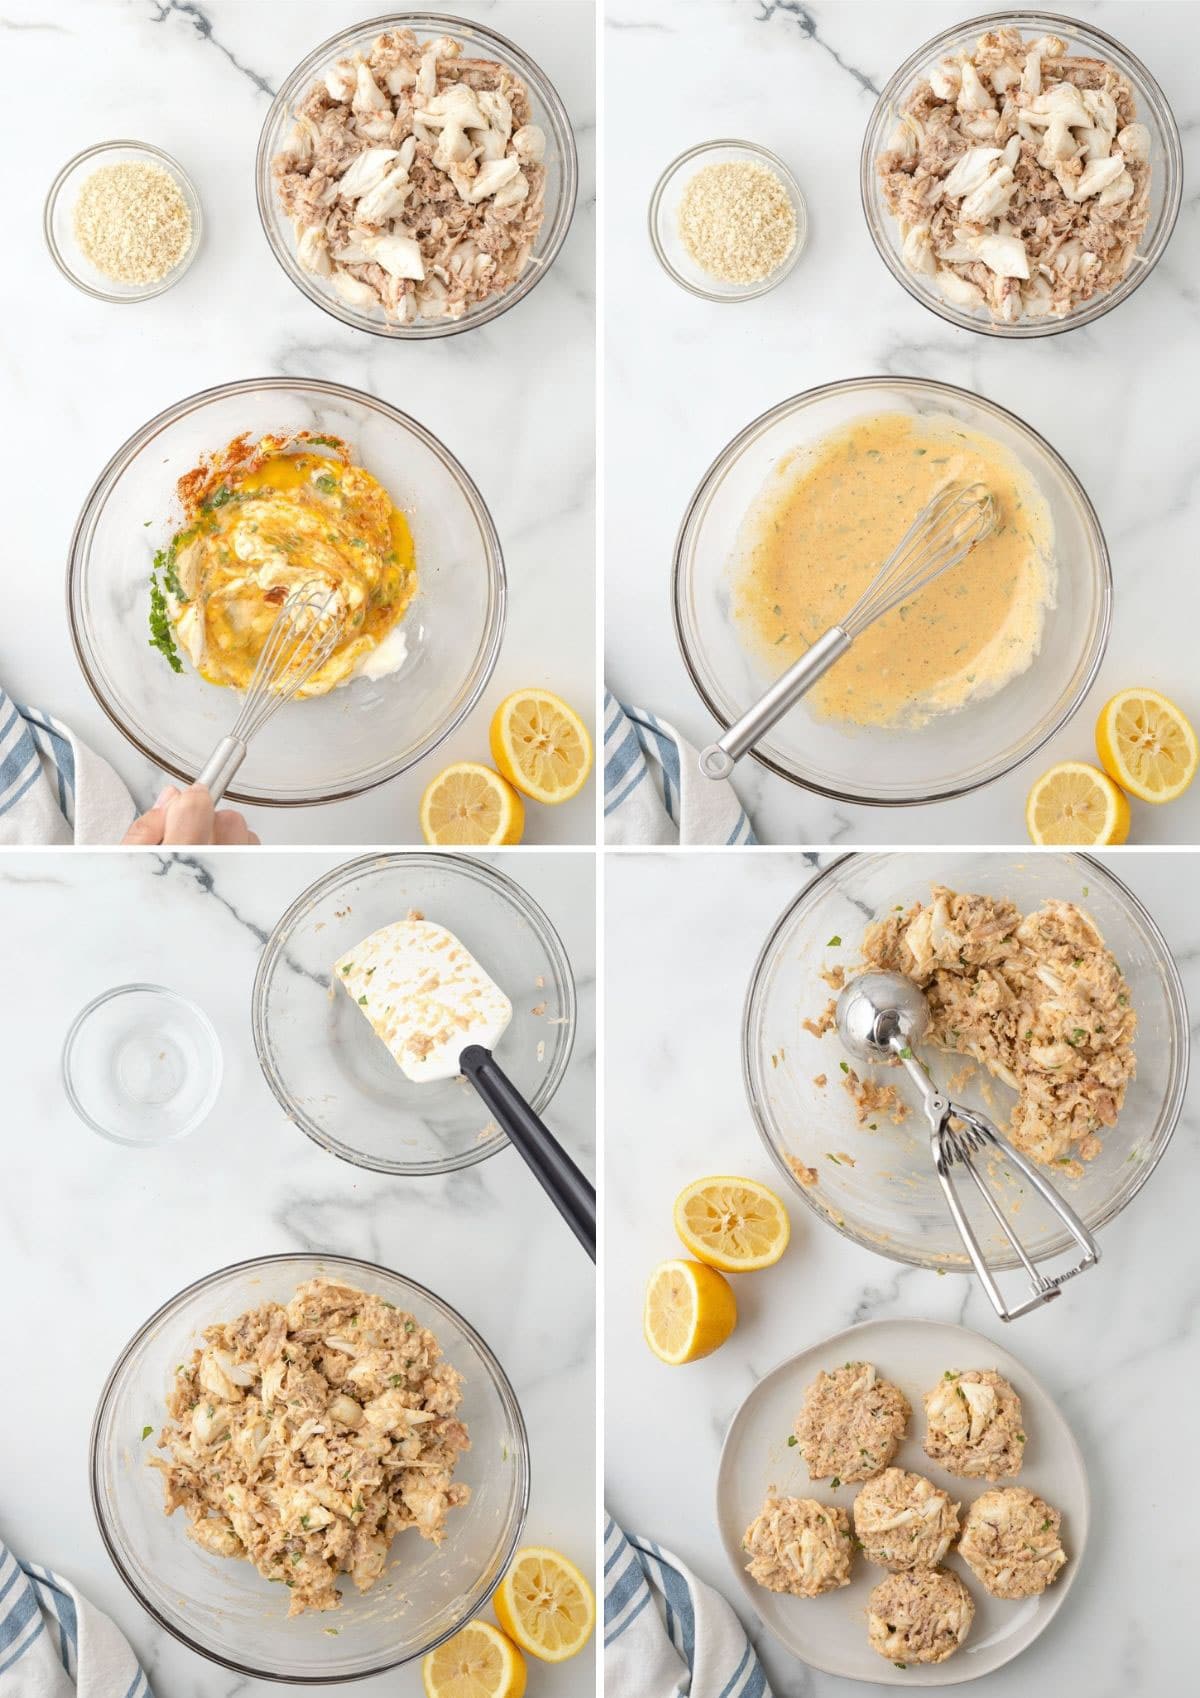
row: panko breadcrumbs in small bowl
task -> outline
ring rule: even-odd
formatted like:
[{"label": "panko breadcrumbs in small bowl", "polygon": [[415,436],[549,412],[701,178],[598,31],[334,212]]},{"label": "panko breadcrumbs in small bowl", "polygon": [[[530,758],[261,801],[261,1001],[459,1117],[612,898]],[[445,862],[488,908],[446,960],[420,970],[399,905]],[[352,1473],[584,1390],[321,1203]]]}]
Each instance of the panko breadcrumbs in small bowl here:
[{"label": "panko breadcrumbs in small bowl", "polygon": [[788,276],[802,253],[807,235],[807,208],[802,192],[784,162],[764,147],[738,140],[715,140],[695,146],[671,162],[657,182],[649,207],[649,234],[656,256],[668,275],[686,291],[713,302],[752,300],[771,291]]},{"label": "panko breadcrumbs in small bowl", "polygon": [[170,289],[187,271],[199,248],[202,231],[202,210],[197,192],[177,160],[153,145],[130,140],[98,142],[70,159],[57,174],[48,193],[43,214],[44,237],[51,256],[61,273],[80,290],[98,299],[120,304],[148,300]]}]

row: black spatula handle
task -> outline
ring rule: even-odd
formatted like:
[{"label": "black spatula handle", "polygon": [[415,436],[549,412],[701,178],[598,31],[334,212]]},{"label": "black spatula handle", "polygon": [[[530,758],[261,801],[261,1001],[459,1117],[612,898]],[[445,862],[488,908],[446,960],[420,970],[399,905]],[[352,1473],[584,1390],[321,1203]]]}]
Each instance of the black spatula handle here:
[{"label": "black spatula handle", "polygon": [[470,1045],[460,1054],[460,1067],[510,1141],[537,1178],[593,1261],[596,1257],[596,1191],[499,1066],[490,1051],[480,1045]]}]

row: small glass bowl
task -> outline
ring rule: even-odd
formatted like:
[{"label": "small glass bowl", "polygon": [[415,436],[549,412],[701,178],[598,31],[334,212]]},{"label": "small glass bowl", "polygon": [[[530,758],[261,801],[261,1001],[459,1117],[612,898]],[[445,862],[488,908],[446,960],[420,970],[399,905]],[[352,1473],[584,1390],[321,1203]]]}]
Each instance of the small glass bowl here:
[{"label": "small glass bowl", "polygon": [[[174,158],[149,144],[128,140],[97,143],[70,159],[59,172],[49,190],[43,212],[44,237],[51,256],[61,273],[82,291],[95,298],[120,304],[144,301],[164,293],[182,278],[194,259],[201,242],[203,220],[200,200],[190,179]],[[159,165],[170,173],[185,200],[191,219],[191,239],[186,253],[161,280],[145,284],[126,284],[105,276],[83,254],[76,239],[73,224],[75,205],[85,182],[98,167],[129,162]]]},{"label": "small glass bowl", "polygon": [[[654,252],[666,273],[685,290],[708,301],[727,302],[751,300],[767,294],[786,278],[799,259],[807,238],[807,205],[798,184],[786,164],[767,149],[752,143],[727,138],[695,145],[670,163],[658,181],[649,204],[649,233]],[[687,185],[702,166],[732,162],[749,162],[765,165],[779,178],[788,195],[796,222],[796,239],[788,256],[765,278],[753,284],[742,285],[716,279],[697,265],[685,248],[678,231],[679,204]]]},{"label": "small glass bowl", "polygon": [[576,998],[570,962],[547,916],[515,882],[493,867],[456,852],[372,854],[339,866],[299,895],[277,924],[262,953],[253,989],[252,1028],[258,1058],[267,1082],[287,1116],[322,1148],[357,1166],[397,1175],[433,1175],[471,1166],[507,1146],[471,1087],[461,1079],[415,1085],[403,1072],[345,992],[332,982],[332,966],[349,947],[413,909],[453,932],[511,999],[514,1016],[497,1047],[497,1059],[536,1113],[543,1113],[565,1074],[575,1040]]},{"label": "small glass bowl", "polygon": [[420,588],[403,620],[410,650],[398,673],[373,682],[362,677],[317,699],[287,703],[256,736],[228,800],[262,806],[305,806],[356,796],[410,769],[448,736],[476,704],[496,664],[505,623],[506,579],[499,537],[483,498],[463,466],[426,427],[375,396],[319,379],[268,377],[228,383],[184,399],[149,421],[118,449],[94,485],[75,526],[68,563],[68,606],[72,641],[85,678],[108,718],[140,752],[177,780],[190,784],[235,717],[243,696],[205,681],[188,662],[177,676],[148,641],[149,580],[155,551],[165,545],[180,521],[176,480],[235,437],[306,430],[347,439],[361,464],[374,475],[410,519]]},{"label": "small glass bowl", "polygon": [[64,1087],[72,1108],[90,1128],[111,1141],[131,1147],[149,1147],[169,1142],[193,1132],[210,1114],[219,1093],[223,1068],[219,1039],[209,1019],[199,1007],[168,988],[147,984],[114,987],[91,1001],[75,1018],[65,1040],[61,1064]]},{"label": "small glass bowl", "polygon": [[[297,288],[319,307],[352,328],[398,340],[424,340],[452,336],[491,322],[527,296],[552,266],[566,238],[574,213],[578,181],[577,151],[570,119],[556,89],[533,59],[512,42],[478,22],[438,13],[415,11],[386,14],[355,25],[322,42],[284,80],[266,116],[258,145],[255,171],[258,208],[263,231],[279,265]],[[544,218],[530,258],[522,274],[509,289],[469,308],[461,318],[398,324],[386,318],[381,308],[374,313],[361,312],[342,300],[327,279],[314,276],[299,265],[291,223],[278,203],[271,167],[292,124],[295,107],[310,86],[336,59],[367,51],[381,32],[407,28],[421,41],[447,34],[480,56],[500,62],[527,86],[533,120],[546,133]]]},{"label": "small glass bowl", "polygon": [[[525,1522],[531,1486],[526,1428],[514,1390],[489,1346],[464,1318],[435,1294],[400,1274],[374,1264],[336,1255],[282,1254],[249,1260],[208,1274],[159,1308],[125,1347],[101,1394],[92,1429],[90,1467],[92,1505],[103,1541],[122,1580],[154,1620],[193,1651],[246,1677],[309,1685],[362,1679],[419,1658],[449,1637],[482,1609],[510,1563]],[[249,1562],[211,1555],[186,1536],[184,1515],[164,1516],[162,1481],[146,1462],[154,1447],[144,1428],[158,1434],[175,1369],[202,1340],[204,1328],[270,1300],[286,1304],[301,1283],[320,1276],[343,1280],[396,1305],[434,1333],[446,1359],[464,1376],[460,1412],[473,1441],[454,1477],[472,1488],[470,1502],[452,1511],[441,1547],[407,1531],[392,1542],[381,1581],[365,1595],[346,1585],[342,1609],[288,1619],[286,1590],[260,1576]]]},{"label": "small glass bowl", "polygon": [[882,806],[915,806],[959,796],[997,779],[1027,759],[1065,724],[1083,701],[1102,662],[1110,627],[1113,590],[1110,563],[1099,521],[1087,495],[1063,459],[1033,428],[988,399],[934,380],[883,376],[843,380],[793,396],[753,421],[733,439],[709,469],[689,505],[676,543],[672,592],[677,636],[687,670],[710,713],[725,731],[759,698],[775,678],[739,630],[732,606],[732,570],[740,555],[742,523],[777,464],[862,416],[895,409],[922,418],[946,418],[994,439],[1024,466],[1048,504],[1055,529],[1056,605],[1047,612],[1040,649],[1028,669],[992,696],[938,716],[919,729],[858,727],[820,718],[802,700],[751,750],[754,760],[783,779],[839,801]]},{"label": "small glass bowl", "polygon": [[[1018,339],[1050,336],[1092,323],[1128,297],[1146,280],[1169,243],[1182,202],[1183,154],[1177,125],[1164,93],[1146,67],[1121,44],[1094,26],[1057,14],[1029,9],[985,14],[950,26],[917,49],[895,72],[885,85],[866,128],[860,162],[861,200],[868,228],[884,264],[915,300],[957,327],[996,337]],[[1150,214],[1138,253],[1123,279],[1109,291],[1094,296],[1063,317],[1025,318],[1012,323],[997,322],[986,308],[966,309],[946,302],[930,278],[916,274],[903,262],[899,225],[886,206],[876,167],[877,158],[886,150],[900,104],[918,78],[940,60],[968,48],[986,31],[1012,27],[1028,38],[1052,33],[1067,42],[1069,53],[1108,61],[1125,77],[1134,91],[1138,120],[1149,129],[1151,140]]]},{"label": "small glass bowl", "polygon": [[[948,851],[854,854],[839,859],[810,881],[776,923],[756,962],[745,1006],[742,1036],[743,1075],[750,1106],[764,1144],[790,1187],[816,1214],[858,1245],[899,1262],[946,1271],[971,1271],[930,1158],[928,1129],[902,1074],[895,1083],[912,1112],[898,1127],[881,1112],[874,1126],[860,1126],[852,1100],[837,1084],[843,1051],[835,1030],[820,1040],[802,1029],[803,1019],[817,1020],[831,996],[823,970],[857,963],[866,926],[917,900],[928,903],[931,882],[1011,900],[1027,914],[1049,898],[1073,902],[1092,915],[1125,975],[1137,1016],[1136,1069],[1117,1124],[1103,1133],[1101,1151],[1078,1178],[1050,1177],[1091,1230],[1101,1230],[1139,1193],[1171,1140],[1185,1100],[1189,1061],[1189,1018],[1181,979],[1167,942],[1141,902],[1104,863],[1084,854]],[[1064,1252],[1072,1242],[1049,1210],[1023,1196],[1020,1179],[997,1164],[990,1176],[1030,1254],[1041,1261]],[[1003,1123],[1014,1094],[981,1074],[954,1089],[948,1081],[963,1068],[963,1057],[926,1047],[922,1054],[939,1086]],[[959,1193],[989,1261],[1001,1269],[1019,1264],[975,1188],[963,1184]],[[803,1184],[797,1169],[813,1169],[816,1184]],[[828,1158],[849,1152],[854,1164]]]}]

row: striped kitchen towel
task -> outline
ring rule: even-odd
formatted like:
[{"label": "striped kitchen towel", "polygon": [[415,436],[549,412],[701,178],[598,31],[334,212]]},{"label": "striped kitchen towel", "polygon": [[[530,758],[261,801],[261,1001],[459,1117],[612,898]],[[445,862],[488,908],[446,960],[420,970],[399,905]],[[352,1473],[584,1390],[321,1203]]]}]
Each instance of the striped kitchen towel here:
[{"label": "striped kitchen towel", "polygon": [[605,1698],[771,1698],[771,1690],[756,1655],[733,1609],[721,1595],[696,1578],[679,1559],[644,1537],[629,1535],[609,1516],[605,1539]]},{"label": "striped kitchen towel", "polygon": [[110,1618],[94,1608],[65,1580],[44,1567],[20,1563],[0,1540],[0,1698],[153,1698],[149,1684],[128,1642]]},{"label": "striped kitchen towel", "polygon": [[0,686],[0,845],[119,844],[137,812],[130,794],[116,772],[60,722],[41,710],[15,704]]},{"label": "striped kitchen towel", "polygon": [[624,707],[610,692],[606,692],[604,733],[605,839],[608,844],[649,846],[670,845],[744,846],[756,843],[757,838],[730,782],[706,779],[699,771],[697,751],[671,726],[643,708]]}]

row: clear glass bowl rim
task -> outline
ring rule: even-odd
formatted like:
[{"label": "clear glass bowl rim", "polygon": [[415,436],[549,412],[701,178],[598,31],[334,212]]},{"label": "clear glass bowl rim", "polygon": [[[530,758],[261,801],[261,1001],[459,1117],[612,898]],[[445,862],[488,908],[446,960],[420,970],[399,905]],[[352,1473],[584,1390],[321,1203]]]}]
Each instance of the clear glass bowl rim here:
[{"label": "clear glass bowl rim", "polygon": [[[752,1025],[759,1004],[765,975],[773,962],[783,934],[798,910],[816,898],[844,865],[865,860],[882,863],[890,858],[890,851],[844,853],[814,874],[775,921],[755,961],[743,1006],[741,1029],[741,1058],[743,1086],[759,1137],[775,1166],[816,1217],[862,1248],[893,1261],[925,1269],[974,1275],[970,1267],[881,1247],[880,1243],[825,1213],[794,1176],[775,1144],[770,1129],[770,1118],[758,1091],[751,1041]],[[1093,1225],[1098,1232],[1112,1222],[1143,1188],[1171,1142],[1185,1104],[1190,1064],[1190,1028],[1186,998],[1178,966],[1162,932],[1140,899],[1106,864],[1086,853],[1067,854],[1067,858],[1078,862],[1091,878],[1107,886],[1127,907],[1152,940],[1167,987],[1172,1041],[1172,1067],[1157,1125],[1162,1129],[1152,1159],[1138,1164],[1134,1181],[1125,1194],[1113,1200]],[[1073,1242],[1064,1230],[1039,1257],[1043,1262],[1066,1251]],[[990,1258],[992,1267],[1005,1272],[1021,1266],[1015,1255],[1007,1253]]]},{"label": "clear glass bowl rim", "polygon": [[[437,12],[403,11],[366,19],[334,34],[315,48],[290,72],[273,99],[260,132],[255,164],[256,201],[263,234],[282,271],[305,297],[330,316],[353,328],[391,340],[426,340],[460,334],[489,323],[525,298],[552,266],[560,253],[572,222],[578,194],[578,156],[573,128],[561,96],[537,63],[518,45],[480,21]],[[562,191],[553,215],[546,247],[511,288],[460,319],[400,325],[370,319],[312,289],[289,249],[279,239],[272,223],[275,212],[271,174],[271,136],[281,119],[287,119],[302,88],[330,61],[342,55],[346,45],[364,35],[399,27],[429,29],[450,35],[469,27],[473,35],[495,45],[501,56],[510,58],[536,92],[553,128],[562,163]]]},{"label": "clear glass bowl rim", "polygon": [[[1173,234],[1182,204],[1184,169],[1181,139],[1173,111],[1157,81],[1142,62],[1123,43],[1096,26],[1064,14],[1024,9],[989,13],[950,24],[912,53],[887,81],[867,122],[860,158],[860,197],[864,218],[874,246],[890,273],[916,302],[952,326],[985,335],[1016,340],[1058,335],[1094,322],[1133,294],[1152,273]],[[1059,26],[1098,49],[1113,52],[1133,68],[1164,137],[1167,158],[1164,215],[1154,241],[1115,288],[1097,296],[1064,319],[1022,319],[1011,325],[973,317],[931,292],[919,289],[882,235],[873,204],[874,168],[884,128],[895,104],[921,72],[937,60],[945,46],[966,34],[978,34],[997,27],[1030,28],[1039,34],[1052,33]]]},{"label": "clear glass bowl rim", "polygon": [[[60,1057],[60,1077],[70,1105],[76,1114],[90,1129],[111,1142],[127,1148],[155,1147],[176,1141],[195,1131],[210,1114],[218,1097],[223,1077],[224,1061],[220,1040],[211,1020],[197,1003],[168,987],[150,982],[134,982],[109,988],[91,999],[74,1017],[64,1039]],[[79,1032],[88,1017],[107,1002],[132,993],[148,993],[167,998],[186,1010],[195,1020],[210,1042],[214,1059],[214,1075],[202,1104],[187,1124],[174,1133],[154,1140],[132,1139],[123,1137],[94,1119],[82,1104],[72,1083],[69,1058]]]},{"label": "clear glass bowl rim", "polygon": [[485,690],[497,663],[506,623],[507,577],[500,540],[494,521],[480,491],[457,457],[425,426],[377,396],[326,379],[275,375],[235,380],[194,393],[156,414],[115,451],[89,490],[76,521],[69,546],[66,589],[69,629],[76,658],[91,692],[111,723],[144,758],[186,785],[194,776],[172,761],[147,748],[113,709],[89,661],[90,641],[86,635],[81,600],[81,588],[91,536],[103,502],[136,457],[168,426],[208,403],[247,392],[269,390],[311,391],[357,404],[384,416],[414,437],[443,463],[468,505],[478,526],[487,560],[489,603],[487,620],[476,659],[474,680],[454,716],[429,736],[422,746],[399,764],[364,781],[302,798],[252,796],[231,785],[226,798],[241,805],[288,808],[326,805],[362,795],[410,770],[441,744],[468,716]]},{"label": "clear glass bowl rim", "polygon": [[[648,229],[652,248],[664,271],[678,285],[695,296],[718,304],[737,303],[760,298],[771,291],[787,277],[796,265],[806,245],[808,233],[808,211],[806,199],[793,173],[783,160],[763,145],[736,138],[718,138],[694,145],[673,159],[662,172],[653,190],[648,209]],[[796,238],[792,251],[780,265],[758,284],[736,293],[720,292],[703,288],[688,280],[671,264],[659,236],[658,221],[662,198],[670,181],[682,167],[710,152],[721,149],[739,149],[757,156],[781,178],[798,213]]]},{"label": "clear glass bowl rim", "polygon": [[144,1338],[162,1321],[177,1313],[188,1301],[228,1275],[316,1260],[354,1275],[380,1276],[398,1281],[452,1321],[470,1341],[484,1365],[516,1436],[515,1458],[519,1477],[517,1507],[503,1560],[497,1565],[498,1585],[517,1548],[527,1518],[530,1495],[530,1455],[528,1434],[520,1404],[508,1376],[486,1340],[454,1307],[422,1284],[378,1263],[334,1253],[304,1252],[263,1255],[228,1264],[190,1283],[161,1305],[142,1325],[123,1348],[102,1389],[93,1419],[89,1444],[89,1481],[94,1517],[108,1556],[131,1594],[157,1624],[198,1655],[247,1677],[298,1685],[339,1684],[369,1677],[417,1660],[447,1640],[485,1607],[495,1587],[490,1587],[472,1602],[460,1621],[424,1647],[351,1674],[283,1675],[241,1664],[201,1644],[164,1619],[143,1595],[124,1565],[120,1543],[108,1524],[100,1490],[98,1456],[102,1418],[119,1377]]},{"label": "clear glass bowl rim", "polygon": [[467,1169],[508,1147],[508,1138],[500,1132],[448,1159],[383,1165],[344,1148],[308,1118],[302,1106],[292,1098],[275,1064],[269,1033],[267,1006],[269,983],[294,927],[313,904],[367,869],[388,865],[437,867],[441,871],[448,861],[510,901],[538,937],[563,985],[565,1025],[557,1029],[566,1035],[555,1063],[529,1101],[538,1114],[549,1104],[565,1076],[574,1049],[577,1018],[577,994],[572,968],[560,936],[542,908],[510,877],[489,864],[461,852],[431,851],[369,853],[340,864],[302,891],[276,923],[261,953],[252,991],[251,1022],[256,1055],[265,1080],[286,1116],[323,1150],[359,1168],[393,1175],[430,1176]]},{"label": "clear glass bowl rim", "polygon": [[674,545],[671,588],[673,621],[683,664],[704,706],[724,732],[730,723],[713,701],[692,654],[684,607],[684,590],[696,537],[718,482],[759,435],[780,419],[831,395],[851,390],[902,387],[960,399],[1003,418],[1009,425],[1028,435],[1057,467],[1081,505],[1094,544],[1100,571],[1100,604],[1093,647],[1080,682],[1062,712],[1007,764],[968,783],[946,784],[918,795],[881,798],[840,790],[792,772],[756,747],[747,754],[768,771],[803,789],[848,804],[888,808],[920,806],[955,799],[995,782],[1025,763],[1075,715],[1095,680],[1105,656],[1112,620],[1114,585],[1110,556],[1099,518],[1089,495],[1063,456],[1031,425],[1002,405],[978,393],[934,379],[892,374],[879,374],[836,380],[792,395],[750,421],[719,453],[702,476],[686,508]]},{"label": "clear glass bowl rim", "polygon": [[[43,208],[43,236],[51,258],[62,275],[77,288],[95,299],[118,305],[137,304],[162,294],[178,282],[190,267],[200,247],[203,230],[203,211],[199,195],[189,175],[173,156],[150,143],[127,138],[102,141],[82,150],[66,162],[56,175],[47,194]],[[97,287],[81,278],[67,261],[54,236],[53,221],[58,199],[71,173],[88,160],[118,149],[134,150],[146,154],[160,163],[176,178],[186,201],[192,222],[191,240],[186,254],[158,283],[135,287],[135,293],[116,293]]]}]

